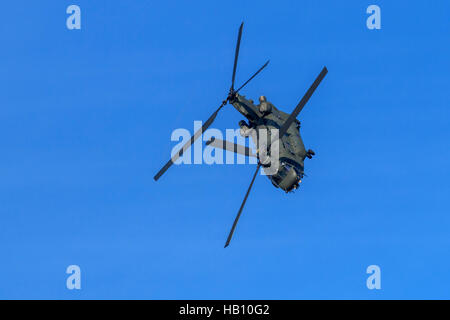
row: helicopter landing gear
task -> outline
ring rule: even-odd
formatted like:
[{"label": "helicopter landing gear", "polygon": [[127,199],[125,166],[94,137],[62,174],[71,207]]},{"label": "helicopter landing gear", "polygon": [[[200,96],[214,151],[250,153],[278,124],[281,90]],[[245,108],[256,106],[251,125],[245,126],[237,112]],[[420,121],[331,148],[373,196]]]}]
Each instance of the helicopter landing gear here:
[{"label": "helicopter landing gear", "polygon": [[306,158],[307,156],[309,159],[313,159],[312,158],[315,154],[315,152],[313,150],[309,149],[308,150],[306,154]]}]

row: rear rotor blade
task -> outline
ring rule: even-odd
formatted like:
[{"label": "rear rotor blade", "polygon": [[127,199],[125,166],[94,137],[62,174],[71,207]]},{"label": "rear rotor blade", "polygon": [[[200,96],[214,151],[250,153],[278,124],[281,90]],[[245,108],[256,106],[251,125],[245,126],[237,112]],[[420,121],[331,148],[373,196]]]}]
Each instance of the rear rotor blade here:
[{"label": "rear rotor blade", "polygon": [[292,123],[296,118],[310,98],[327,73],[328,71],[326,67],[324,67],[311,86],[305,94],[297,106],[294,110],[280,129],[279,132],[279,138],[281,139],[287,131],[290,126]]},{"label": "rear rotor blade", "polygon": [[241,39],[243,27],[243,22],[242,22],[239,29],[238,33],[238,37],[235,52],[234,64],[233,69],[232,80],[231,89],[234,90],[234,88],[235,78],[237,65],[239,52]]},{"label": "rear rotor blade", "polygon": [[237,144],[233,143],[235,142],[226,141],[213,137],[205,143],[208,147],[210,145],[213,147],[222,149],[226,151],[230,151],[232,152],[250,157],[256,158],[257,156],[249,147]]},{"label": "rear rotor blade", "polygon": [[249,194],[258,172],[260,168],[261,164],[258,164],[250,185],[243,201],[236,217],[233,224],[227,239],[226,243],[224,247],[225,249],[229,244],[230,242],[237,224]]},{"label": "rear rotor blade", "polygon": [[270,60],[268,60],[257,72],[252,75],[254,76],[252,76],[242,85],[235,91],[237,93],[238,92],[245,86],[257,75],[269,64]]},{"label": "rear rotor blade", "polygon": [[173,164],[179,157],[181,157],[184,152],[197,140],[206,129],[208,129],[211,124],[212,124],[221,108],[226,104],[225,100],[221,105],[208,119],[203,125],[201,129],[200,129],[193,135],[189,141],[184,144],[180,151],[175,154],[164,166],[154,177],[154,180],[157,181]]}]

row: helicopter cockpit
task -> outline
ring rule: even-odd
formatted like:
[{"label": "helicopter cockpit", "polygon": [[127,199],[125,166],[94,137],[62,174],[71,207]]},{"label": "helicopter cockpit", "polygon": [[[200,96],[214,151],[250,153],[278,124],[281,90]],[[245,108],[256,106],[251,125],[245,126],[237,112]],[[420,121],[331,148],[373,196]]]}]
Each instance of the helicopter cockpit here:
[{"label": "helicopter cockpit", "polygon": [[286,162],[281,162],[277,173],[271,176],[270,177],[273,185],[284,190],[284,191],[288,192],[298,188],[299,184],[304,174],[299,173],[297,168],[290,164]]}]

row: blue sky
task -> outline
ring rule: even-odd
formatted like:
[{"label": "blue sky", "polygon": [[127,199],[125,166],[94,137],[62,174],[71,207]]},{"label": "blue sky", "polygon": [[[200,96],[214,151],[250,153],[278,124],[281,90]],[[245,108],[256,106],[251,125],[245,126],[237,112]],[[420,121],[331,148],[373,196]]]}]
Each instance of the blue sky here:
[{"label": "blue sky", "polygon": [[[0,149],[0,298],[112,299],[337,299],[449,298],[450,239],[449,98],[449,3],[445,1],[252,1],[185,1],[10,1],[2,6],[0,24],[2,43],[0,89]],[[273,187],[265,176],[257,179],[229,248],[222,247],[255,168],[251,165],[197,165],[172,167],[156,184],[152,177],[167,160],[174,143],[169,140],[172,130],[183,127],[192,130],[194,120],[206,120],[224,98],[229,87],[237,28],[243,19],[245,23],[236,82],[241,83],[270,57],[270,66],[243,90],[243,94],[256,100],[262,93],[280,109],[290,113],[325,64],[330,71],[299,117],[306,147],[316,150],[316,158],[305,162],[306,177],[300,191],[287,195]],[[235,128],[242,117],[228,105],[212,126],[219,129]],[[81,266],[82,290],[66,290],[66,267],[73,264]],[[66,29],[66,9],[71,3],[81,6],[82,30]],[[366,9],[371,3],[381,6],[382,30],[366,29]],[[373,263],[381,267],[381,290],[366,289],[366,268]]]}]

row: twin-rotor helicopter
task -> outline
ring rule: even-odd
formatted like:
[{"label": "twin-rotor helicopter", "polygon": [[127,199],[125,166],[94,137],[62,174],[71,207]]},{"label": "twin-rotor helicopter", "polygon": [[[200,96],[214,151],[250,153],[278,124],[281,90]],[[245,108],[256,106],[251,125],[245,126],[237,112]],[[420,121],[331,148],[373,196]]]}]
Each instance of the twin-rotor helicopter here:
[{"label": "twin-rotor helicopter", "polygon": [[262,95],[257,105],[252,101],[239,94],[240,90],[244,87],[269,64],[269,60],[245,82],[235,90],[235,78],[243,27],[243,22],[239,28],[232,75],[231,87],[226,98],[202,126],[164,166],[153,178],[156,182],[186,150],[208,129],[215,119],[218,113],[225,105],[230,104],[247,119],[239,121],[240,133],[245,137],[251,137],[258,140],[258,133],[262,130],[269,132],[274,129],[278,129],[278,135],[271,136],[264,147],[264,153],[260,147],[254,152],[247,147],[238,145],[233,142],[220,140],[213,138],[205,143],[210,146],[241,154],[258,159],[258,163],[250,184],[225,243],[225,248],[229,245],[237,224],[258,172],[261,167],[266,170],[270,166],[272,171],[274,163],[269,160],[270,156],[271,145],[276,142],[278,151],[276,167],[272,174],[266,174],[274,186],[288,192],[292,191],[298,188],[304,175],[304,160],[307,158],[311,159],[315,154],[313,150],[305,148],[300,133],[300,122],[296,119],[299,114],[327,73],[327,69],[325,66],[290,115],[278,109]]}]

